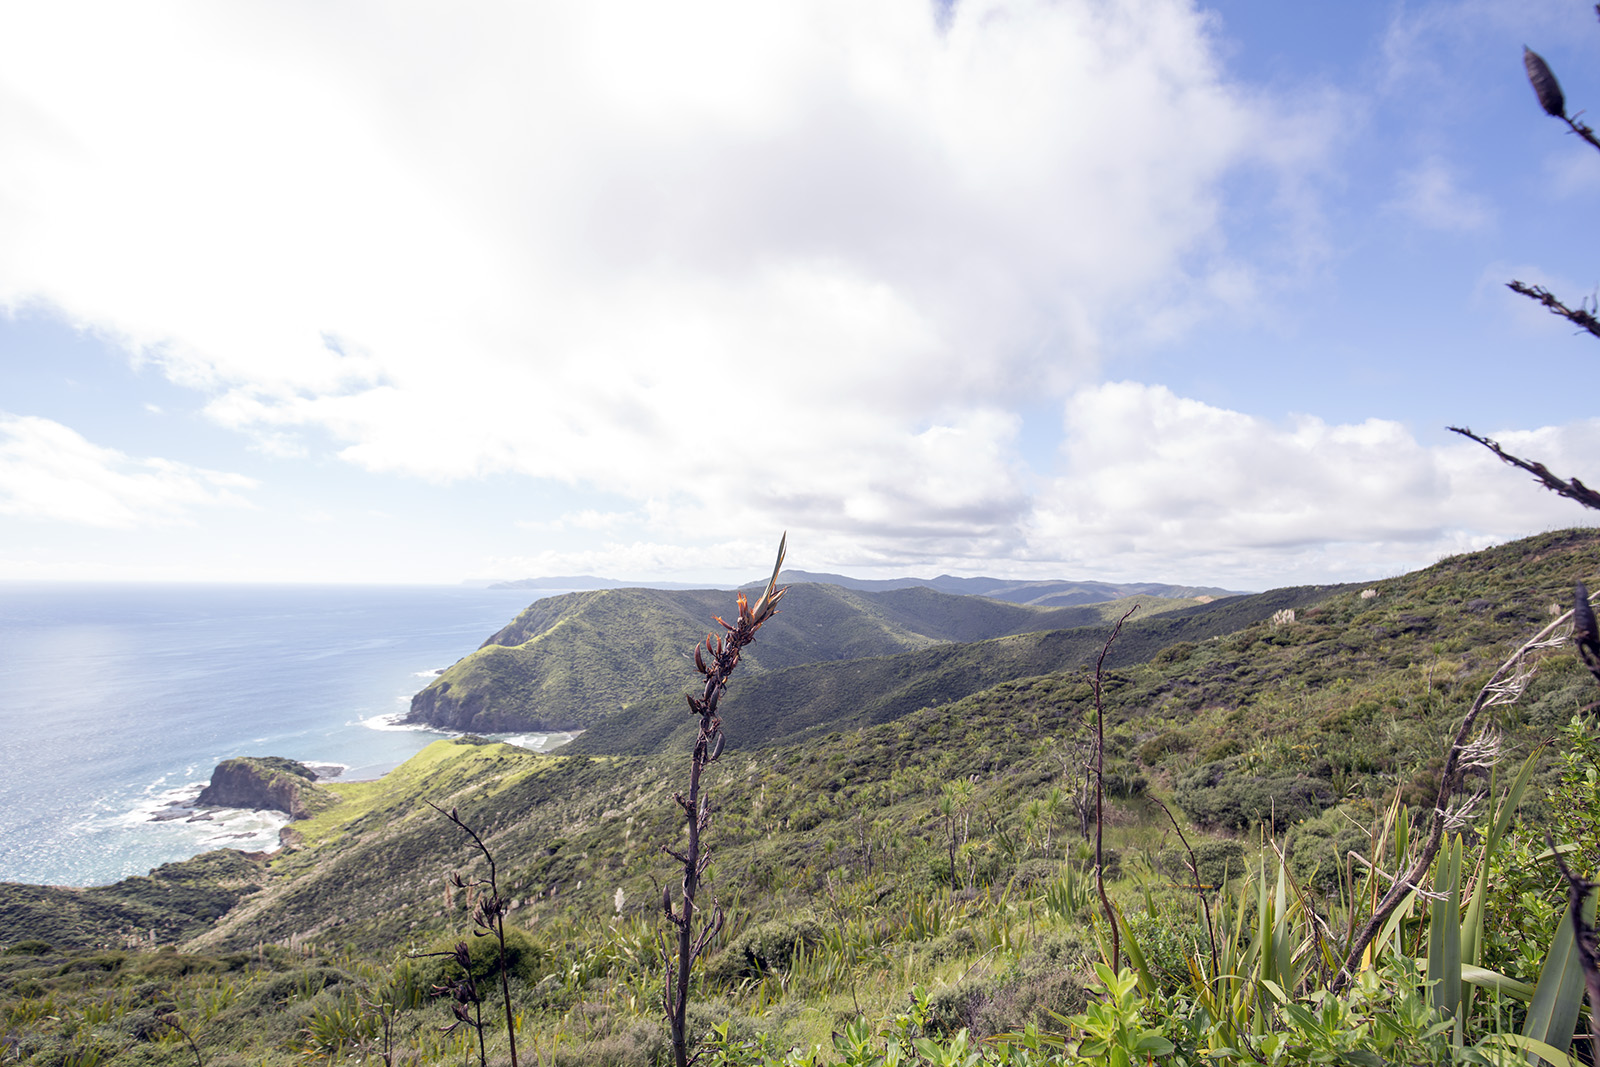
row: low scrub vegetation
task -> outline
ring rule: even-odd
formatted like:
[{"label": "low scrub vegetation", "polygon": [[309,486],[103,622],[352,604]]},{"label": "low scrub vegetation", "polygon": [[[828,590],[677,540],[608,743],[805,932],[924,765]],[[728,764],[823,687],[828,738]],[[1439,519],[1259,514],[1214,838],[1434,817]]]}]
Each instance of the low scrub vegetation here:
[{"label": "low scrub vegetation", "polygon": [[[1599,870],[1600,750],[1590,739],[1600,686],[1569,645],[1537,649],[1520,698],[1488,707],[1482,725],[1497,740],[1464,775],[1440,849],[1351,969],[1343,952],[1399,873],[1422,858],[1451,739],[1468,707],[1510,652],[1572,605],[1572,584],[1592,576],[1600,536],[1584,531],[1544,535],[1368,586],[1331,591],[1275,627],[1271,607],[1230,631],[1111,656],[1102,677],[1105,735],[1104,877],[1121,936],[1118,967],[1096,889],[1083,804],[1095,677],[1080,659],[878,723],[822,724],[803,742],[723,752],[710,791],[716,850],[704,882],[727,914],[695,972],[686,1025],[705,1063],[1525,1063],[1528,1048],[1560,1067],[1584,1055],[1581,974],[1573,995],[1567,887],[1548,852],[1547,830],[1579,874]],[[672,1055],[662,1010],[661,889],[682,876],[658,845],[683,839],[683,815],[670,800],[687,749],[541,757],[506,745],[441,742],[381,782],[335,784],[338,802],[297,826],[306,844],[269,865],[200,858],[189,884],[236,895],[219,919],[185,914],[178,891],[160,926],[140,920],[153,882],[89,892],[112,911],[69,921],[71,900],[42,890],[0,937],[0,1062],[268,1064],[352,1060],[452,1064],[479,1058],[478,1038],[430,988],[450,980],[424,952],[448,950],[472,924],[472,903],[448,878],[486,878],[485,856],[423,801],[458,810],[496,857],[511,965],[504,977],[523,1063],[658,1064]],[[500,991],[499,962],[485,937],[468,942],[477,982]],[[505,1025],[485,1026],[485,1059],[509,1063]],[[738,712],[733,692],[723,704],[730,731],[760,711]]]}]

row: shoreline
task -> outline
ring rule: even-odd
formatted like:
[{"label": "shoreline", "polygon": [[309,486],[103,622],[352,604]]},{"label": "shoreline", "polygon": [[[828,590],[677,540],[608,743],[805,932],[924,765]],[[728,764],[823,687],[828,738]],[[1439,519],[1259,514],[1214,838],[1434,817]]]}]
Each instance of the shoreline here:
[{"label": "shoreline", "polygon": [[[0,878],[5,884],[74,890],[105,888],[133,878],[145,877],[166,864],[187,862],[207,852],[226,849],[269,862],[283,850],[282,833],[296,821],[280,809],[198,806],[195,802],[210,780],[202,780],[158,791],[114,820],[134,826],[188,828],[192,831],[211,831],[182,856],[158,861],[143,870],[126,873],[108,880],[79,885]],[[418,753],[405,759],[362,765],[323,760],[296,761],[317,772],[314,784],[334,786],[341,782],[360,783],[379,781]],[[584,731],[579,730],[482,735],[485,740],[513,745],[543,755],[553,754]],[[444,732],[424,727],[412,729],[440,734],[433,740],[456,740],[470,735],[460,732]],[[519,743],[538,738],[535,744]]]}]

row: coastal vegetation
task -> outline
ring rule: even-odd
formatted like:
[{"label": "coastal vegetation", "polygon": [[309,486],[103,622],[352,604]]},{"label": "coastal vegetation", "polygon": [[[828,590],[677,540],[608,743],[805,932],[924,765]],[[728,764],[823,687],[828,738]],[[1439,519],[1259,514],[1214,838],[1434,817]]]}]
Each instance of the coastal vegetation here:
[{"label": "coastal vegetation", "polygon": [[[706,784],[715,850],[704,885],[727,915],[695,971],[687,1027],[708,1063],[1523,1063],[1531,1040],[1566,1064],[1580,999],[1554,996],[1556,977],[1571,978],[1567,886],[1547,854],[1547,831],[1577,873],[1600,868],[1600,749],[1590,737],[1600,685],[1569,645],[1535,649],[1518,699],[1487,708],[1496,754],[1485,748],[1451,804],[1479,795],[1459,816],[1418,891],[1385,923],[1368,960],[1340,980],[1343,947],[1428,834],[1448,745],[1490,675],[1523,643],[1571,609],[1573,585],[1594,579],[1600,533],[1573,529],[1443,560],[1435,567],[1359,585],[1231,598],[1142,617],[1126,624],[1101,670],[1105,807],[1103,873],[1122,936],[1116,953],[1097,897],[1090,844],[1095,662],[1111,626],[932,641],[851,661],[768,662],[722,700],[728,741]],[[473,738],[441,741],[378,781],[313,783],[321,808],[295,823],[271,859],[214,852],[147,877],[89,890],[0,887],[0,1063],[207,1064],[508,1061],[506,1025],[444,1029],[458,1020],[432,988],[454,981],[453,954],[479,899],[452,880],[487,877],[486,855],[428,804],[457,812],[492,854],[505,901],[506,987],[523,1063],[662,1063],[671,1055],[662,1011],[661,891],[682,877],[660,845],[685,840],[684,812],[672,801],[696,721],[683,712],[683,642],[669,689],[675,717],[642,697],[552,756]],[[807,586],[795,585],[751,654],[779,635],[781,622],[800,628]],[[469,966],[499,989],[498,957],[472,938]]]},{"label": "coastal vegetation", "polygon": [[[726,592],[608,589],[541,599],[415,696],[408,719],[412,722],[474,732],[587,729],[615,720],[632,724],[635,704],[663,700],[677,712],[675,689],[682,683],[683,650],[698,643],[711,616],[727,612]],[[745,667],[754,674],[825,662],[857,661],[962,642],[1096,625],[1105,620],[1105,604],[1044,608],[917,588],[872,592],[809,583],[792,586],[791,610],[774,620],[760,648],[751,650]],[[1133,599],[1148,613],[1195,605],[1195,598],[1165,598],[1143,595]]]}]

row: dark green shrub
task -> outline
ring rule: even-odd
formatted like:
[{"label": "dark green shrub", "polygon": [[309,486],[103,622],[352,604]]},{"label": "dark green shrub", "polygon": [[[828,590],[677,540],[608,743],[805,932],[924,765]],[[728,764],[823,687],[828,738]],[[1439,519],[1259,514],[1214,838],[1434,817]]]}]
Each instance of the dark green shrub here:
[{"label": "dark green shrub", "polygon": [[1205,763],[1213,763],[1225,760],[1243,752],[1243,742],[1237,738],[1228,738],[1210,746],[1200,756],[1201,761]]},{"label": "dark green shrub", "polygon": [[1280,831],[1305,819],[1314,817],[1334,802],[1333,792],[1326,781],[1301,776],[1261,777],[1230,777],[1227,763],[1215,762],[1201,767],[1180,778],[1174,793],[1176,802],[1197,821],[1203,824],[1239,832],[1270,822],[1274,831]]},{"label": "dark green shrub", "polygon": [[742,978],[758,978],[773,971],[786,969],[798,949],[819,943],[823,936],[823,928],[811,918],[795,920],[776,920],[753,927],[731,941],[725,949],[708,963],[706,970],[707,980],[722,984]]},{"label": "dark green shrub", "polygon": [[1183,731],[1171,730],[1164,732],[1142,744],[1138,750],[1138,757],[1142,763],[1153,766],[1169,755],[1187,751],[1192,747],[1192,741]]},{"label": "dark green shrub", "polygon": [[1348,853],[1354,851],[1364,854],[1370,850],[1369,834],[1338,814],[1334,809],[1297,827],[1288,844],[1290,868],[1295,877],[1301,884],[1323,892],[1331,892],[1338,889]]},{"label": "dark green shrub", "polygon": [[1195,642],[1180,641],[1161,650],[1150,659],[1150,663],[1157,665],[1181,663],[1190,658],[1199,647]]},{"label": "dark green shrub", "polygon": [[1148,785],[1148,780],[1145,775],[1137,773],[1107,773],[1104,778],[1106,795],[1113,798],[1130,799],[1143,795]]},{"label": "dark green shrub", "polygon": [[975,1016],[988,997],[986,982],[968,977],[954,986],[947,986],[934,991],[929,996],[925,1027],[930,1034],[942,1036],[952,1035],[963,1029],[977,1030]]},{"label": "dark green shrub", "polygon": [[48,942],[37,939],[25,939],[5,949],[4,955],[43,955],[51,952],[53,946]]},{"label": "dark green shrub", "polygon": [[[505,929],[506,968],[510,976],[532,984],[542,976],[549,952],[524,930],[507,925]],[[499,974],[499,946],[497,938],[487,936],[466,938],[473,978],[482,985]],[[422,983],[427,986],[441,986],[457,981],[461,977],[459,969],[449,955],[428,957],[422,973]],[[458,942],[434,945],[433,952],[450,952]]]},{"label": "dark green shrub", "polygon": [[[1237,841],[1202,841],[1193,846],[1193,859],[1199,869],[1200,885],[1210,888],[1220,888],[1225,879],[1238,878],[1246,869],[1245,848]],[[1176,885],[1187,887],[1192,886],[1194,876],[1190,869],[1190,853],[1179,846],[1163,850],[1157,857],[1157,868]]]},{"label": "dark green shrub", "polygon": [[1201,842],[1193,847],[1202,885],[1221,886],[1225,880],[1239,877],[1246,870],[1246,855],[1243,845],[1235,841]]},{"label": "dark green shrub", "polygon": [[113,972],[121,969],[126,959],[125,953],[113,952],[74,958],[63,964],[57,971],[58,976],[81,972]]},{"label": "dark green shrub", "polygon": [[337,968],[314,966],[278,974],[259,984],[251,987],[239,999],[238,1008],[259,1013],[274,1011],[298,998],[309,998],[324,989],[354,980],[349,974]]},{"label": "dark green shrub", "polygon": [[137,974],[148,978],[169,979],[192,974],[213,972],[225,969],[219,961],[205,956],[181,954],[171,947],[166,947],[152,955],[145,956],[131,969]]}]

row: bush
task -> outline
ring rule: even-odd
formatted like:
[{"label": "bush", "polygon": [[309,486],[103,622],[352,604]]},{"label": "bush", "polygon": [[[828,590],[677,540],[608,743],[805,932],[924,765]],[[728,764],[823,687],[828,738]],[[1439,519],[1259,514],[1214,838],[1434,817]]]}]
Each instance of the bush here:
[{"label": "bush", "polygon": [[[1194,860],[1199,867],[1199,882],[1206,887],[1221,887],[1226,879],[1237,878],[1246,870],[1245,848],[1238,841],[1204,841],[1193,846]],[[1188,852],[1180,848],[1167,848],[1157,856],[1158,869],[1175,883],[1188,887],[1194,877],[1189,868],[1190,857]]]},{"label": "bush", "polygon": [[1174,664],[1183,662],[1190,658],[1199,647],[1195,642],[1180,641],[1163,649],[1152,657],[1149,662],[1155,665]]},{"label": "bush", "polygon": [[1081,979],[1091,954],[1084,944],[1073,936],[1056,934],[1043,938],[998,981],[982,982],[971,978],[931,995],[926,1026],[935,1034],[952,1034],[965,1027],[979,1038],[1010,1032],[1021,1032],[1030,1022],[1045,1031],[1059,1026],[1056,1015],[1070,1015],[1084,1010],[1089,994]]},{"label": "bush", "polygon": [[220,962],[209,957],[181,954],[171,947],[166,947],[154,954],[143,958],[133,969],[138,975],[153,978],[170,979],[192,974],[213,972],[224,969]]},{"label": "bush", "polygon": [[[548,956],[548,951],[523,929],[507,925],[505,929],[506,970],[510,976],[532,984],[542,976],[544,963]],[[480,985],[499,975],[499,942],[495,936],[468,936],[466,940],[471,961],[471,975]],[[460,979],[460,971],[450,955],[428,957],[421,983],[428,986],[448,985]],[[452,953],[459,940],[435,945],[429,952]]]},{"label": "bush", "polygon": [[28,939],[18,942],[5,950],[4,955],[30,955],[35,956],[47,954],[52,951],[52,945],[48,942],[37,939]]},{"label": "bush", "polygon": [[1138,757],[1142,763],[1153,766],[1169,755],[1186,751],[1192,747],[1192,741],[1184,732],[1174,730],[1164,732],[1141,745],[1138,750]]},{"label": "bush", "polygon": [[819,943],[823,937],[823,928],[811,918],[796,920],[776,920],[753,927],[736,938],[706,966],[706,976],[709,981],[724,984],[743,978],[759,978],[773,971],[787,968],[799,948]]},{"label": "bush", "polygon": [[1241,833],[1269,821],[1274,831],[1281,831],[1305,819],[1315,817],[1335,802],[1333,792],[1328,782],[1299,775],[1291,776],[1234,778],[1228,776],[1229,764],[1216,761],[1201,767],[1180,779],[1175,790],[1175,800],[1196,822]]}]

